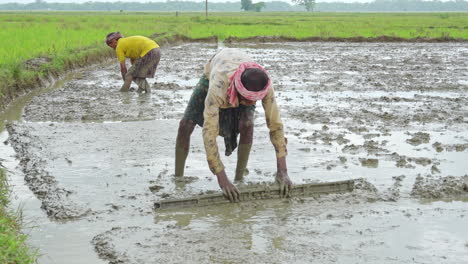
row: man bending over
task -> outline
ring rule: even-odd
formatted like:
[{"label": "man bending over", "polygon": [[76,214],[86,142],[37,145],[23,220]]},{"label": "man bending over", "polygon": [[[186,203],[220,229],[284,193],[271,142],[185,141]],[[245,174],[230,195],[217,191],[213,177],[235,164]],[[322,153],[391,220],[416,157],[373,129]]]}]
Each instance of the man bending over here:
[{"label": "man bending over", "polygon": [[292,183],[288,176],[286,161],[287,150],[283,127],[270,78],[265,70],[244,52],[238,49],[226,48],[217,53],[205,66],[203,75],[193,92],[183,117],[179,124],[176,146],[175,176],[183,176],[186,159],[189,153],[190,137],[196,124],[203,127],[203,136],[207,159],[210,169],[217,177],[219,185],[226,197],[233,201],[239,201],[239,190],[229,181],[219,154],[216,138],[220,134],[224,139],[227,157],[237,148],[237,135],[240,134],[235,181],[242,180],[245,172],[252,144],[254,121],[255,102],[261,99],[265,114],[266,122],[270,132],[270,139],[276,152],[277,162],[277,173],[276,180],[280,185],[282,194],[287,195],[292,187]]}]

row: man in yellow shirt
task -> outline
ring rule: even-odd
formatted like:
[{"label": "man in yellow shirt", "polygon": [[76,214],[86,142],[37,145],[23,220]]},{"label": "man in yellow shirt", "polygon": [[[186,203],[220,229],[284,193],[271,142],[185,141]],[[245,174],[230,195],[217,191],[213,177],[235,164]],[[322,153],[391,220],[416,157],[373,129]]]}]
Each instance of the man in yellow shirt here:
[{"label": "man in yellow shirt", "polygon": [[257,100],[261,100],[265,113],[266,122],[270,132],[270,139],[276,151],[277,163],[277,174],[276,179],[280,185],[282,194],[287,195],[292,187],[292,183],[288,176],[286,162],[286,140],[284,136],[283,127],[270,78],[265,70],[253,61],[250,56],[238,49],[226,48],[217,53],[205,66],[203,75],[193,92],[183,117],[179,124],[176,146],[175,176],[183,176],[184,172],[185,162],[189,152],[190,138],[196,124],[203,127],[203,136],[207,159],[210,169],[217,177],[219,185],[225,194],[231,201],[239,200],[239,190],[228,180],[223,164],[220,159],[216,139],[219,134],[224,137],[226,149],[226,155],[230,155],[237,146],[237,135],[240,134],[235,180],[242,180],[245,172],[252,143],[255,104]]},{"label": "man in yellow shirt", "polygon": [[[138,92],[143,92],[150,93],[151,89],[146,79],[147,78],[154,78],[155,72],[159,63],[161,54],[160,52],[159,45],[154,41],[146,37],[138,36],[125,37],[119,32],[111,32],[106,37],[106,44],[115,50],[118,59],[120,63],[121,72],[124,83],[120,91],[126,92],[129,90],[132,80],[138,85]],[[127,70],[125,62],[126,58],[130,58],[132,66]]]}]

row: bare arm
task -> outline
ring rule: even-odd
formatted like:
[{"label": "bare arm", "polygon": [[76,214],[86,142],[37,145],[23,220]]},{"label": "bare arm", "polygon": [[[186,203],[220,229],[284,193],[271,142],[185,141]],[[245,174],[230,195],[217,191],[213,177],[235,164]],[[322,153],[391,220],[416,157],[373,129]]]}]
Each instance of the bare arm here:
[{"label": "bare arm", "polygon": [[288,175],[286,161],[286,157],[284,156],[285,157],[277,158],[277,171],[276,180],[280,186],[280,194],[286,198],[289,194],[290,190],[293,188],[293,184]]},{"label": "bare arm", "polygon": [[239,191],[228,179],[222,162],[220,158],[219,152],[216,139],[219,132],[219,107],[220,103],[217,97],[209,92],[205,101],[203,132],[203,136],[207,159],[210,169],[217,177],[218,183],[226,197],[232,202],[239,200]]},{"label": "bare arm", "polygon": [[262,104],[264,108],[267,125],[270,131],[270,139],[275,149],[277,160],[277,173],[276,180],[280,185],[280,191],[283,196],[288,196],[289,192],[293,186],[292,182],[289,178],[287,170],[286,157],[287,154],[286,141],[284,134],[282,121],[280,116],[278,106],[277,106],[273,90],[272,89],[262,101]]},{"label": "bare arm", "polygon": [[122,78],[125,83],[125,76],[127,72],[127,70],[126,66],[125,61],[121,62],[120,61],[120,66]]},{"label": "bare arm", "polygon": [[219,185],[222,190],[224,195],[232,202],[240,201],[240,192],[235,185],[232,184],[227,177],[224,168],[221,172],[217,173],[216,174],[218,182]]}]

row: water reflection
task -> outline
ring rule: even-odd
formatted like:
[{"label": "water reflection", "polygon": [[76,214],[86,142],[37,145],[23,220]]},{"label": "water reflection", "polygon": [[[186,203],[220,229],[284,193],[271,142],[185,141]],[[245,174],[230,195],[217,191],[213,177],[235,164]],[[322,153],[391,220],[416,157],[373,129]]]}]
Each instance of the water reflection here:
[{"label": "water reflection", "polygon": [[[275,229],[286,224],[293,213],[289,200],[265,200],[259,201],[236,203],[184,209],[155,211],[154,220],[155,224],[163,226],[173,225],[184,230],[212,233],[217,233],[221,236],[238,236],[245,248],[257,253],[265,253],[271,250],[279,250],[283,249],[283,245],[284,237],[275,232]],[[231,234],[230,230],[243,230],[238,234]]]}]

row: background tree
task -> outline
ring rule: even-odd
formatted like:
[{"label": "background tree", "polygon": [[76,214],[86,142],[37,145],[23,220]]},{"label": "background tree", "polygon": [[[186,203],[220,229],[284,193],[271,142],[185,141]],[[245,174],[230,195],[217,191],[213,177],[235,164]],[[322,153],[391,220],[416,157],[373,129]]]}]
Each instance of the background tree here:
[{"label": "background tree", "polygon": [[304,5],[306,9],[308,12],[312,12],[315,6],[315,0],[293,0],[293,2],[299,5]]},{"label": "background tree", "polygon": [[252,5],[252,10],[257,11],[255,12],[260,12],[262,8],[264,8],[266,6],[264,2],[258,2],[260,3],[256,3]]},{"label": "background tree", "polygon": [[241,0],[241,9],[245,11],[247,11],[251,10],[252,6],[252,1],[250,0]]}]

